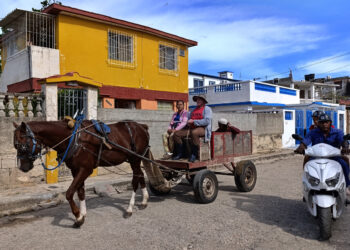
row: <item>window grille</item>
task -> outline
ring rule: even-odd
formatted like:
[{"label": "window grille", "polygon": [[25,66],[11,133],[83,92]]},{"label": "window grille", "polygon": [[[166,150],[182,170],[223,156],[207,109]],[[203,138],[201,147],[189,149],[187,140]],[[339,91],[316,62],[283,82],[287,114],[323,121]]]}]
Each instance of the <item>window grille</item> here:
[{"label": "window grille", "polygon": [[6,59],[19,52],[27,48],[27,46],[32,45],[49,48],[56,49],[55,40],[55,17],[47,14],[41,13],[31,12],[19,10],[15,10],[12,19],[2,27],[4,34],[2,38],[4,58]]},{"label": "window grille", "polygon": [[135,41],[135,36],[133,35],[122,33],[118,31],[110,30],[108,32],[108,59],[109,63],[122,66],[135,66]]},{"label": "window grille", "polygon": [[162,44],[160,44],[159,47],[159,68],[162,70],[169,71],[173,71],[177,72],[178,70],[178,48],[174,46],[170,46]]}]

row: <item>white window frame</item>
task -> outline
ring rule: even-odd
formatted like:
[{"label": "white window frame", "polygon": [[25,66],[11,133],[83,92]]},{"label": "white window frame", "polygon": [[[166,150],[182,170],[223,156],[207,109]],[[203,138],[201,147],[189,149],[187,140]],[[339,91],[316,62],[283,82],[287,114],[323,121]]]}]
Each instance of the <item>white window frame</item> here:
[{"label": "white window frame", "polygon": [[[193,87],[196,88],[203,87],[204,85],[204,80],[199,78],[194,78],[193,81]],[[196,86],[196,83],[196,82],[198,83],[202,83],[201,84],[197,84],[197,85],[201,85],[200,86]]]}]

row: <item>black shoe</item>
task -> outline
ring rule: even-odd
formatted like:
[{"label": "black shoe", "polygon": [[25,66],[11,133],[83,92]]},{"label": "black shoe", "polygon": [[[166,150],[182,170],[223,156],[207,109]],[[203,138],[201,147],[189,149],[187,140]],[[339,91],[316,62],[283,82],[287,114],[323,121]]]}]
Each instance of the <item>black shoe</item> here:
[{"label": "black shoe", "polygon": [[196,155],[192,154],[188,160],[193,163],[194,161],[195,163],[196,158],[197,160]]},{"label": "black shoe", "polygon": [[199,147],[195,145],[191,145],[191,155],[189,159],[188,160],[188,161],[193,162],[198,158],[198,153]]},{"label": "black shoe", "polygon": [[173,160],[178,160],[182,158],[184,153],[183,150],[183,145],[181,144],[175,144],[174,147],[174,153],[172,159]]}]

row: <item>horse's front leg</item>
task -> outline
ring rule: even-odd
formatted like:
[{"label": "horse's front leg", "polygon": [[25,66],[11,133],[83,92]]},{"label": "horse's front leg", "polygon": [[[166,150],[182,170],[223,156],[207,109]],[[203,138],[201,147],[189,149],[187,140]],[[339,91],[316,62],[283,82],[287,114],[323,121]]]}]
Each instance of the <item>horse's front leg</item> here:
[{"label": "horse's front leg", "polygon": [[79,220],[83,220],[86,216],[87,212],[86,205],[85,197],[85,193],[84,182],[78,189],[78,195],[80,203],[80,215],[78,219]]},{"label": "horse's front leg", "polygon": [[[90,171],[86,169],[80,169],[77,175],[75,176],[74,177],[73,181],[68,189],[66,193],[66,198],[70,205],[72,212],[76,219],[76,221],[73,226],[74,227],[78,228],[79,227],[84,223],[86,211],[85,200],[85,192],[82,192],[81,189],[84,190],[84,182],[88,176],[89,176],[92,171]],[[83,211],[80,211],[73,199],[74,195],[74,194],[79,188],[80,192],[78,192],[78,196],[83,193],[82,199],[78,198],[84,203],[81,203],[81,208],[83,208]],[[85,212],[84,210],[85,207]]]},{"label": "horse's front leg", "polygon": [[140,173],[141,173],[139,178],[139,182],[141,187],[143,198],[140,209],[145,209],[147,207],[149,196],[146,186],[145,182],[144,175],[141,169],[140,168]]},{"label": "horse's front leg", "polygon": [[133,209],[135,202],[135,200],[136,192],[138,188],[138,184],[140,183],[142,191],[143,197],[143,199],[141,205],[141,209],[147,208],[147,204],[149,197],[145,183],[144,176],[144,175],[140,167],[140,161],[135,161],[137,162],[131,162],[131,166],[133,171],[133,177],[132,182],[133,190],[129,205],[124,216],[126,218],[130,217],[132,214]]}]

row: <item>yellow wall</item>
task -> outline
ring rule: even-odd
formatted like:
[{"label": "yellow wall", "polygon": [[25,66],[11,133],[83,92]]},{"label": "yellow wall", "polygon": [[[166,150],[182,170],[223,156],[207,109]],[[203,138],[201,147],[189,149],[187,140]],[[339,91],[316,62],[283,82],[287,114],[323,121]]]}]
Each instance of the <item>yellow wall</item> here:
[{"label": "yellow wall", "polygon": [[[168,40],[140,32],[124,29],[103,23],[95,22],[70,16],[59,14],[57,21],[57,43],[60,54],[60,73],[63,74],[73,71],[79,72],[80,75],[89,77],[106,85],[125,87],[140,88],[151,90],[156,90],[183,93],[188,93],[188,52],[187,47]],[[136,61],[134,68],[127,68],[110,64],[108,61],[108,29],[116,30],[122,32],[135,36],[134,42],[135,44]],[[185,51],[185,57],[178,56],[178,71],[177,75],[160,72],[158,64],[159,58],[159,43],[161,42],[172,44],[177,46]]]}]

